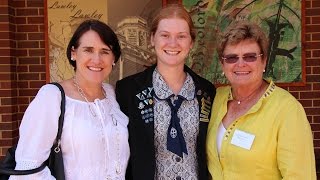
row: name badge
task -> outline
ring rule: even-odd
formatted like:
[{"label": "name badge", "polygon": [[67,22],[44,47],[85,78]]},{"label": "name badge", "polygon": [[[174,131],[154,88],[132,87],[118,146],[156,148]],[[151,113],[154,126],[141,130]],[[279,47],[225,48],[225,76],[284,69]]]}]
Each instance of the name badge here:
[{"label": "name badge", "polygon": [[250,150],[254,140],[255,136],[255,135],[249,133],[236,129],[231,140],[231,144],[235,145],[236,146],[241,147],[245,149]]}]

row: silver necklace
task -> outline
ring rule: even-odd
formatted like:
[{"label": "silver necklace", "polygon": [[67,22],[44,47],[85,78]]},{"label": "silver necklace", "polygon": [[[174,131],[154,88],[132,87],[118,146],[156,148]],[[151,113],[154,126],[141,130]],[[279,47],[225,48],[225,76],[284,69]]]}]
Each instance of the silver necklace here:
[{"label": "silver necklace", "polygon": [[235,101],[237,101],[237,104],[240,105],[242,104],[240,103],[251,99],[254,95],[258,94],[263,85],[263,82],[261,85],[248,96],[242,99],[242,100],[234,98]]},{"label": "silver necklace", "polygon": [[116,142],[117,146],[117,159],[118,159],[116,163],[116,173],[119,175],[121,172],[120,155],[120,143],[119,145],[120,140],[120,136],[118,128],[117,120],[113,117],[113,115],[111,115],[112,117],[112,120],[113,124],[116,128],[116,140],[117,144]]},{"label": "silver necklace", "polygon": [[[118,175],[121,174],[122,170],[120,160],[120,134],[119,132],[117,120],[111,115],[112,120],[113,124],[116,128],[116,141],[117,151],[117,160],[115,170]],[[76,77],[73,77],[73,81],[74,85],[77,89],[77,90],[80,95],[87,103],[89,107],[91,114],[95,117],[97,116],[95,112],[91,106],[91,105],[88,100],[82,88],[81,89],[76,79]],[[107,97],[105,92],[102,87],[102,91],[105,98]]]},{"label": "silver necklace", "polygon": [[[93,116],[96,117],[97,115],[90,103],[87,98],[83,90],[79,85],[77,81],[75,75],[73,78],[73,83],[75,87],[76,87],[79,94],[87,103],[90,111]],[[106,94],[103,88],[101,87],[102,88],[102,92],[105,98],[106,98]]]}]

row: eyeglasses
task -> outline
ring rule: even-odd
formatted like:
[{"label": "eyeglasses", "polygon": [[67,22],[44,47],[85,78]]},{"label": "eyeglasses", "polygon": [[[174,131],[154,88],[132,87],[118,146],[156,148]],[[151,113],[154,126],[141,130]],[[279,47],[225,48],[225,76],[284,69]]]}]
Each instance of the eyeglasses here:
[{"label": "eyeglasses", "polygon": [[[252,62],[256,61],[258,57],[263,56],[263,54],[258,54],[258,55],[255,53],[247,53],[242,56],[242,59],[246,62]],[[223,60],[227,63],[230,64],[236,63],[240,58],[238,55],[234,54],[230,54],[223,56],[222,59]]]}]

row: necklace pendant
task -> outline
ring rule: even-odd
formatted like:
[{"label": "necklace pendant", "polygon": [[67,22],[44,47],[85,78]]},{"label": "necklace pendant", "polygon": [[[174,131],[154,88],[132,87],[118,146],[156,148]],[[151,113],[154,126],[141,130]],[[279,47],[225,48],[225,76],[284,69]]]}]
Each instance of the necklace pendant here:
[{"label": "necklace pendant", "polygon": [[119,162],[118,162],[116,166],[116,173],[119,175],[121,172],[121,166]]},{"label": "necklace pendant", "polygon": [[238,101],[237,104],[240,105],[241,103],[241,101]]}]

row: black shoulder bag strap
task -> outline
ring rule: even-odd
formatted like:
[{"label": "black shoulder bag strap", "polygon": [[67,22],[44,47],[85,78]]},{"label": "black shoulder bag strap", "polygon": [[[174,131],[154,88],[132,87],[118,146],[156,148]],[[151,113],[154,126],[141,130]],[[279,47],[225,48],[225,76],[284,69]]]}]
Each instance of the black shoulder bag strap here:
[{"label": "black shoulder bag strap", "polygon": [[[64,119],[65,109],[65,93],[62,86],[58,83],[54,82],[53,83],[49,83],[58,87],[61,92],[61,103],[60,110],[61,108],[61,113],[59,117],[58,128],[57,136],[54,144],[52,149],[55,151],[60,151],[60,146],[62,131]],[[1,169],[0,167],[0,174],[15,175],[24,175],[33,174],[41,171],[47,166],[48,162],[48,160],[47,160],[39,167],[34,169],[26,170],[16,170],[2,167]],[[13,156],[15,154],[16,146],[13,146],[15,147],[9,149],[8,151],[12,151],[10,152]],[[49,158],[47,159],[50,159],[50,155]]]}]

